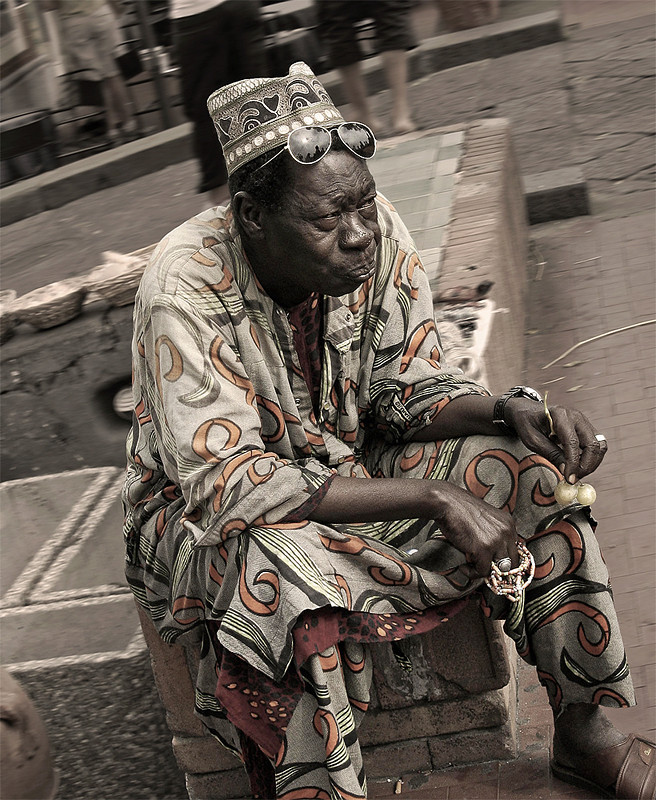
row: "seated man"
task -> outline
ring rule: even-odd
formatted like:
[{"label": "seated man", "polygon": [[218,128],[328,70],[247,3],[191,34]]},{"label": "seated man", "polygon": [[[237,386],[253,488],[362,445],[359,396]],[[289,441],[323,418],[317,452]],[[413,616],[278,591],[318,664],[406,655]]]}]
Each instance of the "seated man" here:
[{"label": "seated man", "polygon": [[473,593],[514,640],[521,655],[537,667],[555,716],[554,769],[561,778],[626,797],[648,797],[654,783],[653,748],[613,728],[599,706],[630,706],[635,702],[605,567],[585,508],[559,505],[552,494],[562,475],[573,485],[600,465],[607,443],[580,412],[554,405],[549,410],[555,431],[532,390],[517,388],[499,397],[444,365],[427,280],[413,241],[390,203],[378,194],[366,162],[376,152],[374,135],[360,123],[345,123],[309,67],[299,62],[282,78],[241,80],[212,94],[208,102],[229,168],[231,204],[204,212],[169,233],[155,250],[136,299],[133,355],[135,411],[125,488],[127,573],[132,589],[166,641],[198,642],[201,654],[195,708],[210,731],[245,760],[254,796],[270,798],[367,797],[356,728],[368,706],[371,672],[368,643],[399,640],[447,623]]}]

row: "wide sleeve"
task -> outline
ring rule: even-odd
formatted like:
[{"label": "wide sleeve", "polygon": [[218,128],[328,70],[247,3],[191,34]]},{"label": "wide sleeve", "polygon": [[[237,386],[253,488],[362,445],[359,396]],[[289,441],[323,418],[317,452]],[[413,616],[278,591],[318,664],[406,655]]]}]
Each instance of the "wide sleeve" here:
[{"label": "wide sleeve", "polygon": [[379,291],[377,315],[385,322],[378,327],[381,332],[372,352],[370,394],[374,426],[389,442],[408,441],[420,429],[430,424],[445,406],[456,397],[469,394],[489,395],[488,390],[466,376],[457,368],[448,368],[444,363],[444,357],[434,319],[431,290],[424,268],[416,251],[409,246],[405,252],[395,241],[388,240],[382,244],[387,251],[387,273],[383,266],[384,286]]},{"label": "wide sleeve", "polygon": [[235,345],[234,329],[229,321],[221,324],[205,316],[196,304],[172,294],[159,294],[150,301],[141,332],[141,364],[160,457],[168,477],[180,486],[186,503],[182,523],[193,535],[198,545],[215,544],[239,533],[252,524],[270,524],[294,514],[335,472],[314,459],[288,460],[266,450],[261,437],[258,399]]}]

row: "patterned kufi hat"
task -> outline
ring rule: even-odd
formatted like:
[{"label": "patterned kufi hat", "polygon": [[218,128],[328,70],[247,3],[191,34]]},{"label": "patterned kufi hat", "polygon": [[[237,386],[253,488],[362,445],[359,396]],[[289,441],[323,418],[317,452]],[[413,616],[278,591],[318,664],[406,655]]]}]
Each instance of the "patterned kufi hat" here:
[{"label": "patterned kufi hat", "polygon": [[237,81],[216,91],[208,98],[207,105],[222,147],[229,175],[241,166],[260,155],[285,144],[290,131],[308,125],[333,125],[343,123],[344,119],[331,100],[327,92],[307,64],[297,62],[291,65],[287,76],[272,78],[253,78]]}]

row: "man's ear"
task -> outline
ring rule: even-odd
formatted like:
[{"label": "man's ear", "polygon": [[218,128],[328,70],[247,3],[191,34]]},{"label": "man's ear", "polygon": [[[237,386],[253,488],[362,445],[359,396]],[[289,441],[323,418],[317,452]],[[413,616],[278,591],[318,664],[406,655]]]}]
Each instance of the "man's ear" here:
[{"label": "man's ear", "polygon": [[235,217],[238,221],[243,232],[250,238],[257,238],[263,235],[262,222],[262,208],[260,204],[256,202],[248,192],[244,191],[238,191],[232,199],[232,206]]}]

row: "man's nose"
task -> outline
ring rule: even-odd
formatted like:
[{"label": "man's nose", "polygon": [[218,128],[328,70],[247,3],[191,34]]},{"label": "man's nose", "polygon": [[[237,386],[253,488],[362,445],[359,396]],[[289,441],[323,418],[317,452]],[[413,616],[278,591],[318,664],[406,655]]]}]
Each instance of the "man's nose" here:
[{"label": "man's nose", "polygon": [[345,214],[343,218],[343,225],[342,242],[344,247],[358,249],[366,249],[371,243],[374,237],[373,231],[364,224],[358,212]]}]

